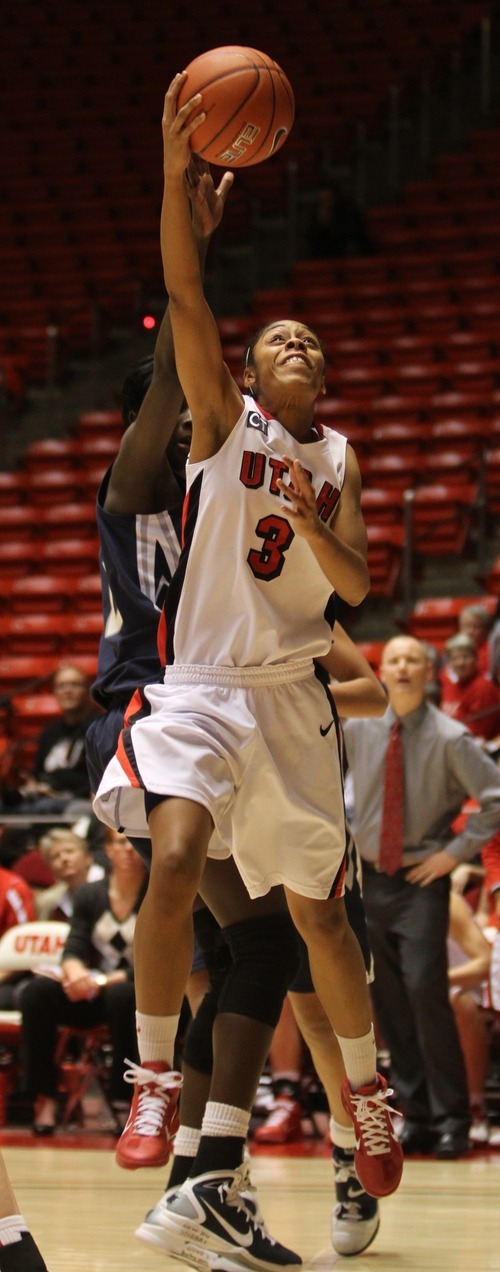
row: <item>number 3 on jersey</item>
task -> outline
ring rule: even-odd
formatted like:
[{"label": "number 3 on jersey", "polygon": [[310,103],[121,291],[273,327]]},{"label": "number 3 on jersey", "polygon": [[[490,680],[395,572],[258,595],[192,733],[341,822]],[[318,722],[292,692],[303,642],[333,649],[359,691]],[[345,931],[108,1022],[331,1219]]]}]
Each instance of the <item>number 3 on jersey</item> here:
[{"label": "number 3 on jersey", "polygon": [[261,550],[251,549],[248,555],[247,560],[253,573],[256,578],[268,581],[279,577],[285,563],[285,554],[294,537],[294,533],[288,521],[276,515],[268,515],[258,522],[256,528],[256,534],[263,542]]}]

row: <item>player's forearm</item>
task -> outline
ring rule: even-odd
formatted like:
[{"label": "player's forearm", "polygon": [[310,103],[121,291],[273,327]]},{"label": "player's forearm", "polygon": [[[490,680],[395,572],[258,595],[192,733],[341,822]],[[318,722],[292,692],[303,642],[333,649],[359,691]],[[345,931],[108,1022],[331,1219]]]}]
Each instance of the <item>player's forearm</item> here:
[{"label": "player's forearm", "polygon": [[344,684],[334,683],[330,687],[339,715],[343,717],[378,717],[383,715],[387,708],[387,697],[381,684],[365,677],[359,677]]},{"label": "player's forearm", "polygon": [[317,532],[307,540],[322,571],[338,595],[347,603],[354,606],[359,605],[367,595],[370,584],[368,566],[362,553],[351,547],[325,526],[319,522]]},{"label": "player's forearm", "polygon": [[165,284],[171,304],[181,305],[185,299],[202,290],[202,277],[199,251],[192,224],[190,204],[186,189],[184,176],[170,176],[166,172],[165,177],[160,227],[161,250]]}]

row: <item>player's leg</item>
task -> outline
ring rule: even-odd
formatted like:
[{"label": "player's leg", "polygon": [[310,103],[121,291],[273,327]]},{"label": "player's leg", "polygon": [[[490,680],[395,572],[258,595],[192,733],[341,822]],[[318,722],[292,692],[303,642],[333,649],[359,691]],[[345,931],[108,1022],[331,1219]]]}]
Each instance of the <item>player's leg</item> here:
[{"label": "player's leg", "polygon": [[402,1172],[402,1152],[394,1132],[386,1101],[387,1089],[385,1081],[376,1073],[376,1049],[364,963],[359,944],[348,922],[343,898],[334,896],[326,900],[317,900],[286,890],[291,916],[307,946],[313,983],[323,1008],[336,1035],[342,1055],[346,1076],[342,1088],[342,1100],[354,1123],[359,1144],[355,1159],[357,1175],[366,1192],[374,1196],[388,1195],[398,1187]]},{"label": "player's leg", "polygon": [[19,1209],[8,1175],[4,1160],[0,1153],[0,1272],[47,1272],[46,1265]]},{"label": "player's leg", "polygon": [[[213,1033],[213,1072],[196,1155],[182,1189],[169,1189],[138,1230],[137,1236],[189,1263],[196,1248],[199,1260],[230,1253],[255,1265],[284,1266],[300,1262],[299,1258],[270,1237],[265,1228],[243,1160],[252,1104],[296,958],[296,938],[281,890],[252,902],[232,861],[207,863],[201,890],[223,924],[222,931],[231,953],[231,961],[219,998]],[[186,1039],[185,1052],[192,1068],[200,1067],[203,1042],[195,1019]],[[238,1209],[243,1225],[241,1237],[233,1226]],[[214,1211],[225,1221],[226,1237],[222,1237]],[[186,1148],[195,1143],[194,1136],[186,1133]]]},{"label": "player's leg", "polygon": [[212,821],[207,808],[193,801],[177,798],[166,799],[145,794],[145,800],[151,834],[152,858],[148,888],[137,918],[134,941],[137,1038],[140,1063],[130,1065],[126,1077],[135,1086],[130,1115],[117,1147],[116,1158],[121,1166],[132,1170],[140,1166],[165,1164],[170,1154],[170,1142],[178,1124],[177,1108],[181,1076],[172,1069],[180,1011],[193,960],[193,908],[212,831]]}]

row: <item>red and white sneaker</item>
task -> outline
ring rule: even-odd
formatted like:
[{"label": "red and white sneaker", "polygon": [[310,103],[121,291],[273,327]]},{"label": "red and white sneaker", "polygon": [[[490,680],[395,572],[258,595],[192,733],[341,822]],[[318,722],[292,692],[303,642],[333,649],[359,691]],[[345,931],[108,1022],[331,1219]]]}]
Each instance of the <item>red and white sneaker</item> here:
[{"label": "red and white sneaker", "polygon": [[256,1143],[282,1144],[301,1139],[301,1126],[302,1108],[300,1103],[287,1095],[281,1095],[276,1097],[269,1114],[265,1121],[255,1132],[254,1138]]},{"label": "red and white sneaker", "polygon": [[177,1106],[183,1075],[173,1070],[164,1062],[152,1062],[139,1065],[127,1060],[129,1066],[124,1075],[125,1081],[133,1083],[135,1088],[128,1120],[118,1143],[115,1156],[118,1165],[126,1169],[163,1166],[168,1162],[170,1154],[170,1144],[178,1129],[179,1121]]},{"label": "red and white sneaker", "polygon": [[403,1167],[403,1152],[392,1123],[391,1114],[398,1114],[398,1110],[392,1109],[387,1103],[387,1097],[393,1093],[382,1076],[377,1074],[377,1082],[353,1092],[346,1077],[341,1088],[341,1097],[343,1105],[353,1122],[356,1134],[356,1144],[354,1163],[358,1181],[370,1196],[381,1197],[392,1194],[400,1183]]}]

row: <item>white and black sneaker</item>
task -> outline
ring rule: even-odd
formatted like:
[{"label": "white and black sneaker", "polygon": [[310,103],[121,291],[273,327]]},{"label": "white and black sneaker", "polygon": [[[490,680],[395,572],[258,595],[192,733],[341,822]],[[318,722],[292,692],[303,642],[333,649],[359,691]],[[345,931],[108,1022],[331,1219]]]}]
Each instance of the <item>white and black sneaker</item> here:
[{"label": "white and black sneaker", "polygon": [[301,1265],[300,1257],[273,1239],[267,1231],[256,1201],[249,1193],[248,1171],[245,1165],[236,1171],[210,1172],[186,1181],[180,1188],[168,1190],[136,1231],[136,1236],[165,1253],[205,1272],[239,1272],[243,1269],[266,1269],[271,1272]]},{"label": "white and black sneaker", "polygon": [[336,1204],[332,1212],[331,1229],[332,1244],[335,1251],[344,1256],[356,1255],[367,1249],[376,1236],[380,1224],[378,1201],[365,1192],[357,1178],[354,1166],[354,1151],[343,1150],[334,1147],[333,1156],[335,1182]]}]

